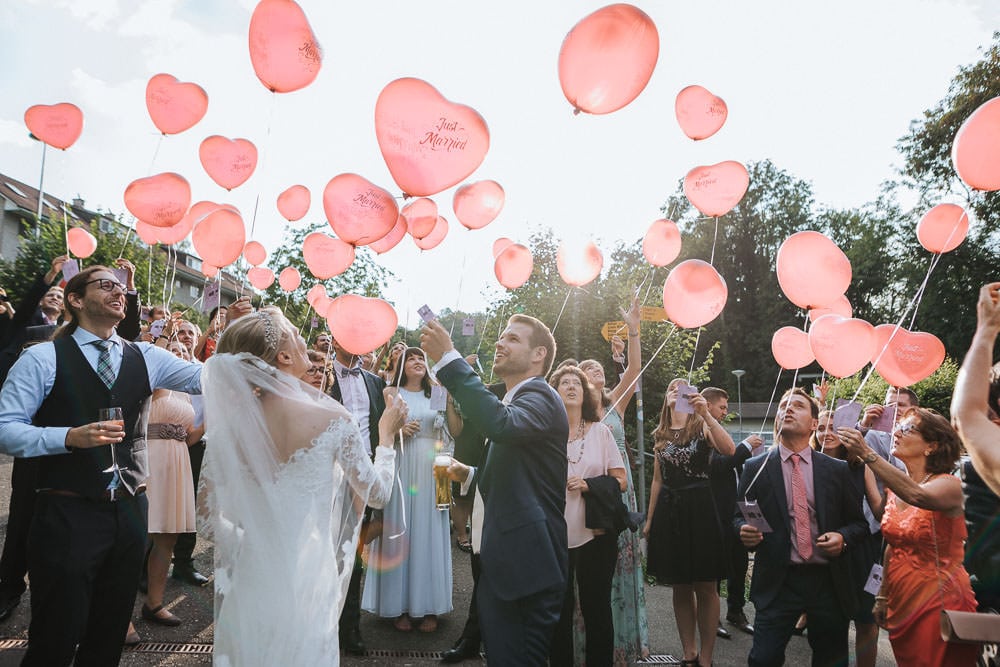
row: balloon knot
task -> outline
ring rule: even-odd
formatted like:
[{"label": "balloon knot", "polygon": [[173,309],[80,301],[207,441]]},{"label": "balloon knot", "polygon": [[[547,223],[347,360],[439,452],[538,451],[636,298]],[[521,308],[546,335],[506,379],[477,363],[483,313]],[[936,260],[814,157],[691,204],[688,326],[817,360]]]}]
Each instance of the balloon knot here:
[{"label": "balloon knot", "polygon": [[582,110],[578,107],[574,107],[573,114],[575,116],[580,114]]}]

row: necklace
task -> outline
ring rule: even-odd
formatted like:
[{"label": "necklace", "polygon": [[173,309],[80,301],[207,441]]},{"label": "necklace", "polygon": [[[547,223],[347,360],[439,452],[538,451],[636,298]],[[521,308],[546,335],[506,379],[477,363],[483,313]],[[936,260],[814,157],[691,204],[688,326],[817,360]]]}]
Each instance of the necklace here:
[{"label": "necklace", "polygon": [[670,440],[675,443],[677,442],[681,435],[684,429],[682,428],[677,428],[669,427],[670,435]]},{"label": "necklace", "polygon": [[918,484],[922,484],[928,481],[933,475],[933,473],[927,473],[925,476]]},{"label": "necklace", "polygon": [[576,464],[580,462],[584,453],[585,449],[584,429],[585,425],[584,421],[581,419],[577,428],[576,437],[569,440],[568,444],[578,441],[581,443],[579,452],[575,460],[570,457],[567,450],[567,459],[569,463]]}]

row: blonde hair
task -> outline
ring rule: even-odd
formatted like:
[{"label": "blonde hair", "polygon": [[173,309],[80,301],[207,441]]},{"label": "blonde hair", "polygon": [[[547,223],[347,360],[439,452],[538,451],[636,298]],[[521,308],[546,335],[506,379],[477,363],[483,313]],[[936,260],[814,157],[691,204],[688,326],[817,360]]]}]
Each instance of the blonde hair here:
[{"label": "blonde hair", "polygon": [[291,337],[298,333],[277,307],[269,306],[260,309],[257,313],[242,317],[229,324],[224,331],[217,346],[216,353],[239,353],[244,352],[252,354],[271,365],[275,365],[278,352],[286,347]]},{"label": "blonde hair", "polygon": [[[660,414],[660,421],[653,433],[654,443],[654,451],[660,451],[673,442],[670,437],[670,425],[672,421],[672,411],[668,404],[668,398],[665,393]],[[697,437],[703,436],[704,420],[695,413],[691,413],[688,417],[676,443],[685,445]],[[667,393],[674,384],[684,382],[683,378],[676,378],[668,384]]]}]

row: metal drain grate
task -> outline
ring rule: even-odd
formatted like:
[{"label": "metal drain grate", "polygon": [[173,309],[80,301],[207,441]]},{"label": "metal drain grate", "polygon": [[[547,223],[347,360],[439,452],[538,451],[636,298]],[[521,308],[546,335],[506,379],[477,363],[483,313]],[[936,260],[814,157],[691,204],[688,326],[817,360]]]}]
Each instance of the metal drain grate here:
[{"label": "metal drain grate", "polygon": [[199,643],[179,643],[157,642],[143,642],[135,646],[126,648],[124,652],[131,653],[167,653],[178,654],[211,655],[213,652],[213,644]]},{"label": "metal drain grate", "polygon": [[18,650],[16,649],[26,650],[28,643],[26,639],[2,639],[0,642],[0,650]]},{"label": "metal drain grate", "polygon": [[652,655],[645,659],[637,662],[636,664],[652,664],[675,665],[680,665],[680,660],[671,655],[667,654],[668,655]]},{"label": "metal drain grate", "polygon": [[442,656],[442,651],[397,650],[368,649],[364,657],[390,658],[402,658],[421,659],[440,660]]}]

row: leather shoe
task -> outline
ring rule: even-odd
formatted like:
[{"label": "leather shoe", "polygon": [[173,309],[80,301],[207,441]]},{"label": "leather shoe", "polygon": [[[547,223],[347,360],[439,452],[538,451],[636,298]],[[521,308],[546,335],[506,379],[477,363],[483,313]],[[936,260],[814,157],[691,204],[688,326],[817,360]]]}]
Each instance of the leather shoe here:
[{"label": "leather shoe", "polygon": [[717,628],[717,636],[724,639],[733,639],[731,634],[725,627],[724,628],[720,620],[720,623]]},{"label": "leather shoe", "polygon": [[155,608],[151,609],[144,603],[141,608],[141,615],[143,619],[152,623],[169,627],[175,627],[182,624],[181,619],[174,615],[168,610],[166,610],[162,604]]},{"label": "leather shoe", "polygon": [[752,635],[754,634],[754,628],[749,622],[745,614],[741,611],[727,614],[726,619],[728,622],[744,633]]},{"label": "leather shoe", "polygon": [[441,663],[456,663],[461,662],[467,659],[478,658],[480,654],[479,643],[467,638],[463,637],[451,648],[442,653]]},{"label": "leather shoe", "polygon": [[344,629],[340,634],[340,647],[349,654],[361,656],[366,654],[366,648],[363,642],[359,628],[355,627]]},{"label": "leather shoe", "polygon": [[7,620],[13,613],[16,608],[19,604],[21,598],[21,594],[16,596],[12,596],[0,598],[0,622]]},{"label": "leather shoe", "polygon": [[191,585],[202,587],[209,583],[209,579],[200,573],[192,567],[185,567],[174,565],[171,576],[174,580],[175,579]]}]

